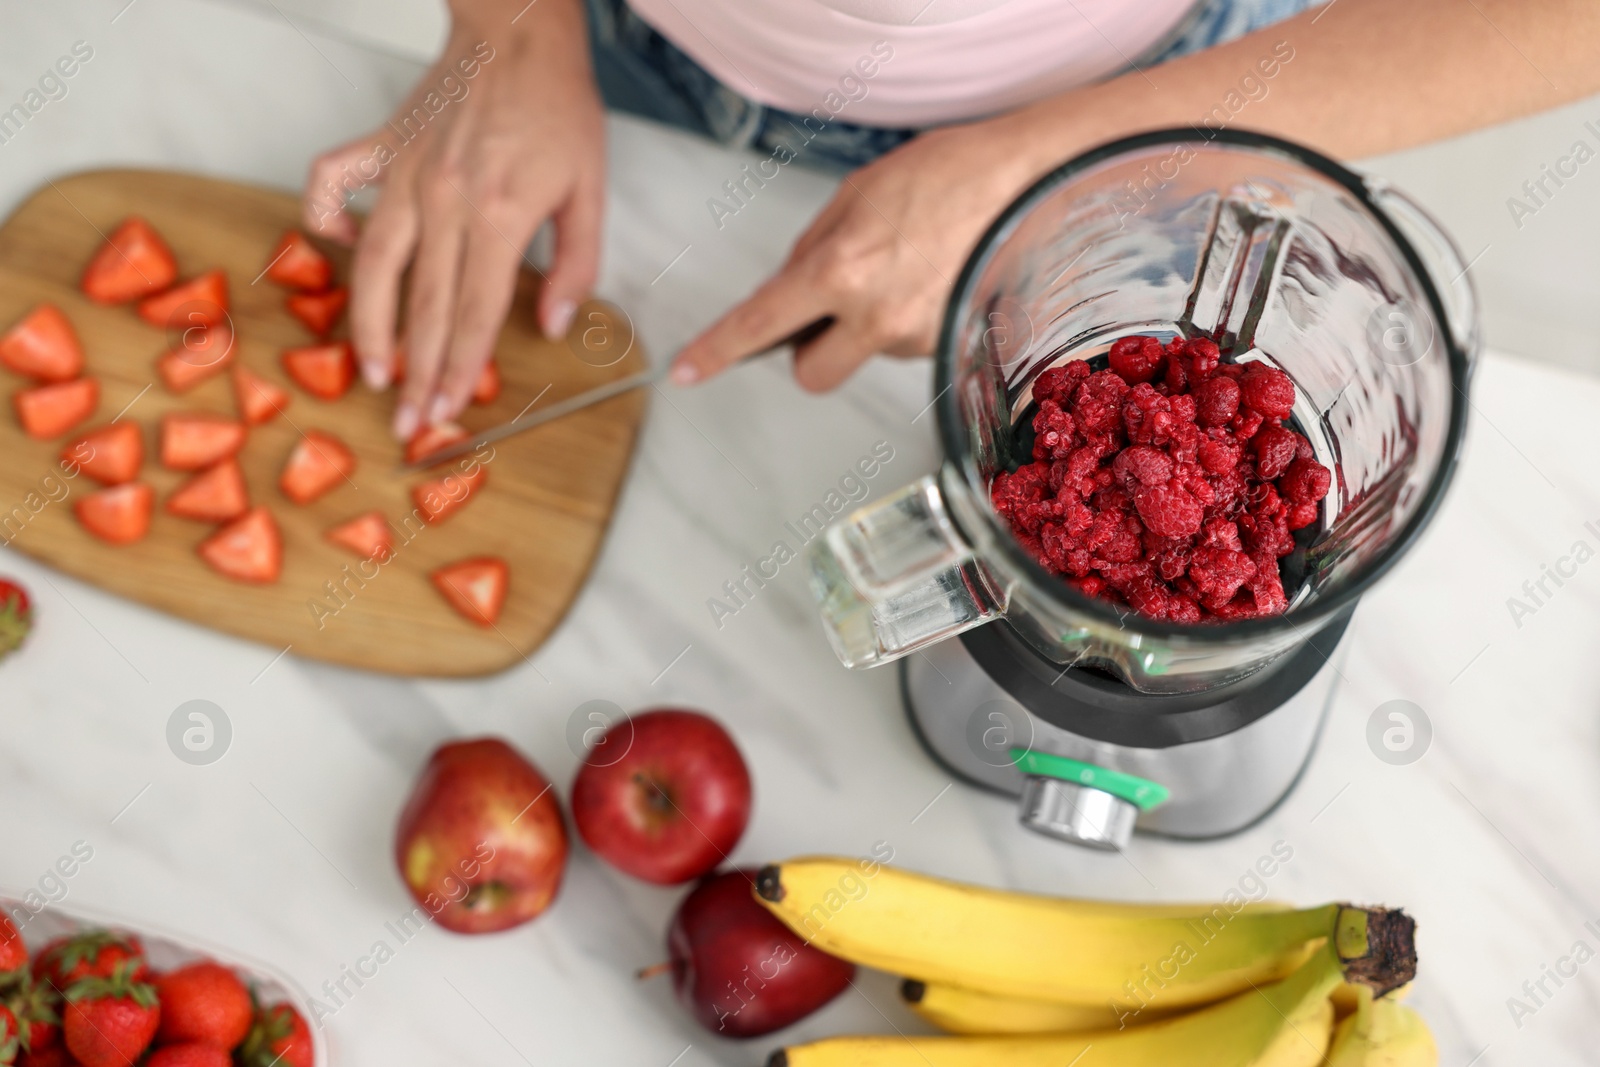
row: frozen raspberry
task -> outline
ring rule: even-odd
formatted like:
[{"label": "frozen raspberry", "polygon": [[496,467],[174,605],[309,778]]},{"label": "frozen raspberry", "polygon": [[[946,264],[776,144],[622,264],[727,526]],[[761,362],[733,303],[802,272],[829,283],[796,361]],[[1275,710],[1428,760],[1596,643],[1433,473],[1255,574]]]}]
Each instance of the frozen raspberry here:
[{"label": "frozen raspberry", "polygon": [[1287,528],[1287,510],[1280,503],[1272,510],[1264,509],[1245,513],[1238,518],[1238,526],[1243,544],[1255,559],[1268,558],[1275,560],[1293,550],[1293,540]]},{"label": "frozen raspberry", "polygon": [[1071,410],[1079,428],[1085,435],[1113,432],[1119,428],[1121,403],[1130,388],[1120,377],[1109,371],[1101,371],[1090,375],[1078,388],[1073,398]]},{"label": "frozen raspberry", "polygon": [[1252,440],[1251,447],[1256,457],[1257,472],[1262,479],[1276,480],[1286,472],[1297,455],[1298,445],[1302,438],[1291,430],[1276,426],[1270,426],[1262,429]]},{"label": "frozen raspberry", "polygon": [[1294,503],[1288,509],[1286,521],[1287,528],[1292,531],[1301,529],[1316,522],[1319,516],[1319,506],[1314,503]]},{"label": "frozen raspberry", "polygon": [[1054,400],[1060,406],[1066,406],[1076,388],[1090,373],[1087,362],[1076,360],[1044,370],[1035,380],[1033,387],[1033,396],[1036,402],[1041,403],[1046,399]]},{"label": "frozen raspberry", "polygon": [[1159,620],[1165,618],[1170,597],[1163,583],[1153,573],[1150,564],[1145,562],[1107,566],[1102,569],[1102,574],[1109,586],[1117,591],[1134,610],[1145,616]]},{"label": "frozen raspberry", "polygon": [[1179,393],[1185,390],[1189,383],[1189,378],[1181,358],[1169,358],[1167,361],[1165,374],[1162,381],[1165,390],[1169,395]]},{"label": "frozen raspberry", "polygon": [[1191,552],[1186,538],[1171,539],[1158,537],[1147,531],[1144,540],[1144,552],[1156,575],[1166,582],[1173,583],[1186,575]]},{"label": "frozen raspberry", "polygon": [[1123,450],[1113,462],[1113,470],[1125,485],[1131,486],[1136,484],[1155,485],[1164,483],[1171,479],[1173,472],[1173,463],[1164,452],[1147,445],[1136,445]]},{"label": "frozen raspberry", "polygon": [[1088,529],[1080,539],[1081,547],[1097,555],[1119,535],[1125,513],[1114,508],[1099,511]]},{"label": "frozen raspberry", "polygon": [[997,475],[991,490],[991,498],[996,511],[1016,527],[1030,533],[1036,533],[1038,525],[1036,514],[1044,496],[1043,471],[1036,465],[1024,465],[1014,472]]},{"label": "frozen raspberry", "polygon": [[1296,504],[1314,504],[1326,497],[1331,485],[1331,474],[1328,469],[1313,459],[1303,457],[1294,459],[1278,482],[1279,491]]},{"label": "frozen raspberry", "polygon": [[1256,572],[1246,583],[1254,599],[1255,611],[1258,616],[1266,616],[1280,614],[1287,608],[1288,602],[1276,563],[1276,557],[1257,557],[1256,562]]},{"label": "frozen raspberry", "polygon": [[1229,425],[1238,440],[1247,441],[1254,437],[1264,424],[1265,418],[1260,412],[1242,405]]},{"label": "frozen raspberry", "polygon": [[1187,574],[1201,595],[1203,603],[1209,607],[1217,607],[1227,603],[1245,583],[1255,576],[1257,566],[1244,552],[1223,547],[1201,547],[1194,551]]},{"label": "frozen raspberry", "polygon": [[1117,521],[1111,526],[1110,536],[1095,553],[1096,559],[1106,563],[1134,563],[1144,556],[1143,531],[1139,521],[1132,515],[1123,514],[1117,516]]},{"label": "frozen raspberry", "polygon": [[1129,442],[1144,445],[1165,442],[1165,434],[1173,425],[1170,400],[1160,394],[1149,383],[1141,383],[1131,389],[1122,404],[1122,428]]},{"label": "frozen raspberry", "polygon": [[1130,386],[1152,381],[1161,369],[1165,356],[1161,345],[1155,338],[1136,336],[1121,338],[1112,345],[1108,354],[1109,368]]},{"label": "frozen raspberry", "polygon": [[1210,474],[1219,475],[1232,470],[1237,466],[1241,455],[1241,449],[1224,439],[1207,438],[1200,443],[1197,450],[1197,458],[1200,465]]},{"label": "frozen raspberry", "polygon": [[1180,624],[1193,624],[1202,621],[1203,615],[1201,607],[1188,597],[1180,594],[1176,594],[1169,599],[1168,606],[1167,621]]},{"label": "frozen raspberry", "polygon": [[1295,388],[1291,379],[1281,370],[1260,362],[1256,362],[1249,365],[1239,379],[1244,404],[1268,419],[1285,419],[1291,414],[1295,399]]},{"label": "frozen raspberry", "polygon": [[1220,350],[1214,342],[1207,338],[1195,338],[1185,341],[1184,346],[1187,367],[1190,377],[1199,380],[1204,379],[1211,375],[1220,365]]},{"label": "frozen raspberry", "polygon": [[1035,435],[1033,458],[1039,461],[1065,458],[1073,446],[1075,439],[1075,425],[1071,415],[1061,409],[1060,405],[1055,400],[1044,400],[1033,420]]},{"label": "frozen raspberry", "polygon": [[1241,393],[1240,385],[1231,378],[1216,376],[1203,381],[1193,393],[1196,405],[1195,421],[1203,427],[1214,427],[1226,425],[1238,411]]},{"label": "frozen raspberry", "polygon": [[1154,486],[1141,486],[1134,492],[1134,502],[1140,517],[1149,529],[1163,537],[1188,537],[1200,531],[1204,516],[1202,504],[1186,490],[1172,483]]},{"label": "frozen raspberry", "polygon": [[1195,423],[1197,418],[1197,404],[1195,398],[1189,394],[1180,394],[1168,397],[1169,408],[1173,418],[1178,425]]},{"label": "frozen raspberry", "polygon": [[1104,580],[1095,575],[1089,575],[1073,583],[1080,591],[1091,597],[1099,597],[1107,587]]}]

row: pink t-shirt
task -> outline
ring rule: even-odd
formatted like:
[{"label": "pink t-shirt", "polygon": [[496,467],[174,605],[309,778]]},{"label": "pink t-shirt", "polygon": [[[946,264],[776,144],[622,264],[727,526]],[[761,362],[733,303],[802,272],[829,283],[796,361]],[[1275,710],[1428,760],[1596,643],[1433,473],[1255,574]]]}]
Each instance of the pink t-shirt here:
[{"label": "pink t-shirt", "polygon": [[1174,32],[1196,0],[628,0],[641,17],[731,89],[768,106],[869,126],[922,127],[997,113],[1122,70]]}]

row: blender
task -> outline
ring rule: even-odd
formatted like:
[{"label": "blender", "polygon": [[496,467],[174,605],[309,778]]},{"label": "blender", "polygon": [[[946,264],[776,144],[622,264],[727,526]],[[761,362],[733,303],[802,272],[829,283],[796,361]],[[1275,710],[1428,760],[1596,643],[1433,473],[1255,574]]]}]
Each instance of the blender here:
[{"label": "blender", "polygon": [[[916,736],[935,759],[963,781],[1018,796],[1023,826],[1083,846],[1120,850],[1135,830],[1197,840],[1236,833],[1265,816],[1289,793],[1311,755],[1340,675],[1341,642],[1361,595],[1419,539],[1449,484],[1465,434],[1468,383],[1479,345],[1474,295],[1458,250],[1410,198],[1289,141],[1243,131],[1175,130],[1136,135],[1086,152],[1041,179],[997,218],[969,258],[948,300],[935,359],[935,404],[943,461],[937,472],[832,525],[810,555],[811,582],[833,649],[851,669],[900,661],[902,696]],[[1116,603],[1083,595],[1030,557],[989,503],[993,476],[1029,460],[1032,384],[1042,371],[1072,359],[1101,360],[1114,341],[1127,335],[1211,337],[1233,361],[1265,360],[1289,374],[1297,389],[1292,422],[1333,477],[1319,515],[1281,569],[1290,604],[1282,615],[1186,625],[1152,621]]]}]

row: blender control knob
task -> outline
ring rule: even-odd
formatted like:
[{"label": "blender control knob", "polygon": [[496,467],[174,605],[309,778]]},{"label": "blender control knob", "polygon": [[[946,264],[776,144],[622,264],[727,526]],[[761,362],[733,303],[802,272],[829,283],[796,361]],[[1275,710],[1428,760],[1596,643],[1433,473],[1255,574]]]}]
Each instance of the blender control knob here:
[{"label": "blender control knob", "polygon": [[1030,775],[1025,780],[1019,815],[1022,825],[1041,834],[1083,846],[1110,851],[1121,851],[1131,837],[1140,809],[1131,802],[1101,789],[1053,777]]}]

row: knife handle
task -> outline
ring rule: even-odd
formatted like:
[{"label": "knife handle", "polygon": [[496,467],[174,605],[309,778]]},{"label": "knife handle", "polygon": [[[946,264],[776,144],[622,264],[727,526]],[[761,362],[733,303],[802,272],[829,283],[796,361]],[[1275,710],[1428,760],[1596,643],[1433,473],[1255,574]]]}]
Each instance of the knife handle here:
[{"label": "knife handle", "polygon": [[836,320],[834,316],[826,315],[794,331],[766,349],[747,358],[769,354],[783,347],[799,347],[815,340],[835,324]]}]

